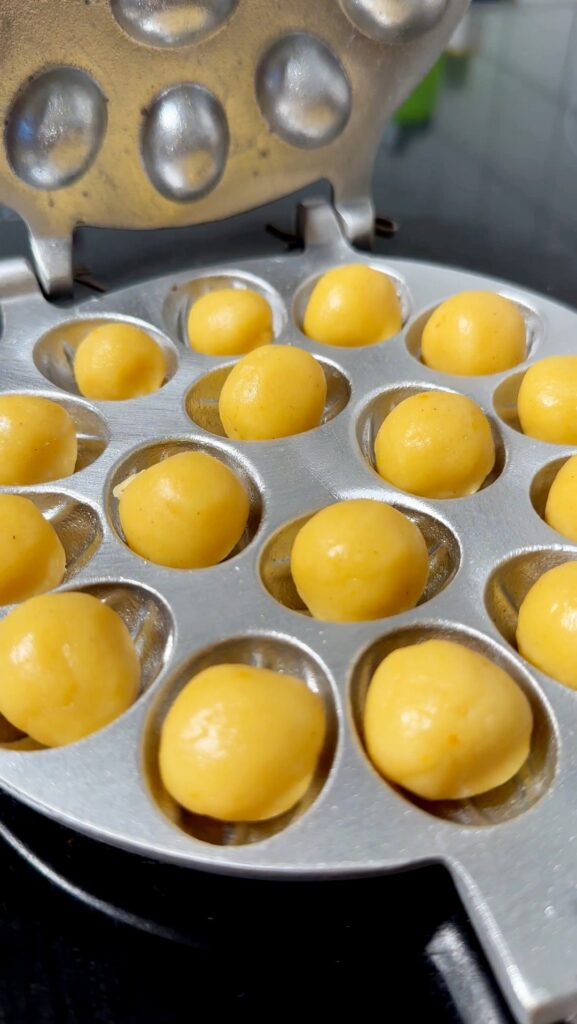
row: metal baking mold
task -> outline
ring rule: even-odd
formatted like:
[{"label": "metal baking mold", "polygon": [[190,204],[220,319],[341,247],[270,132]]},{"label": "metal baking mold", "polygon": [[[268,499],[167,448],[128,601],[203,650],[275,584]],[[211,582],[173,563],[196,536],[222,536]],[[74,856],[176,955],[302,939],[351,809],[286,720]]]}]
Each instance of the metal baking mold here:
[{"label": "metal baking mold", "polygon": [[[106,429],[108,444],[96,460],[65,480],[29,489],[36,497],[55,493],[99,511],[102,540],[65,588],[92,588],[115,603],[137,637],[144,629],[149,641],[141,644],[149,684],[135,705],[112,725],[78,743],[60,749],[27,751],[24,737],[0,749],[0,782],[8,791],[49,816],[105,842],[184,866],[239,874],[320,878],[390,871],[433,861],[443,862],[451,872],[514,1012],[524,1023],[549,1024],[577,1006],[574,958],[577,923],[574,913],[577,695],[523,663],[512,643],[515,608],[528,580],[556,561],[577,557],[577,548],[549,529],[534,507],[536,479],[550,463],[573,453],[570,448],[528,439],[513,427],[499,397],[508,380],[525,369],[478,378],[438,374],[419,362],[406,343],[422,313],[458,290],[486,288],[502,291],[536,314],[541,328],[527,362],[549,353],[574,352],[577,314],[545,297],[485,277],[424,263],[364,257],[346,243],[338,218],[323,204],[309,204],[305,252],[158,278],[64,310],[47,303],[24,260],[5,261],[0,267],[2,389],[41,393],[89,411]],[[332,725],[320,772],[304,804],[278,822],[256,828],[185,820],[160,791],[154,764],[159,725],[168,702],[193,668],[225,656],[296,672],[323,695]],[[515,675],[533,702],[536,724],[532,759],[515,780],[486,796],[460,803],[425,806],[383,782],[364,753],[360,720],[365,683],[376,659],[392,646],[430,635],[449,635],[489,654]],[[350,385],[350,399],[329,422],[302,435],[273,442],[236,444],[190,419],[186,396],[223,361],[195,353],[186,345],[174,296],[189,302],[203,282],[229,275],[239,282],[259,280],[279,302],[278,342],[298,344],[335,368]],[[270,592],[270,549],[293,522],[339,497],[379,498],[397,504],[443,539],[444,585],[421,607],[386,620],[344,625],[316,621]],[[221,565],[196,572],[157,567],[129,551],[119,536],[110,494],[127,465],[138,466],[153,444],[165,450],[182,445],[213,451],[251,481],[254,529],[245,546]],[[501,470],[490,486],[463,500],[435,501],[406,496],[379,479],[370,463],[369,409],[377,416],[396,389],[441,387],[471,396],[493,417],[502,446]],[[34,358],[37,342],[55,332],[80,331],[100,317],[134,318],[179,351],[173,375],[159,392],[127,403],[85,403],[42,375]],[[396,338],[367,348],[339,349],[318,345],[303,336],[293,316],[295,294],[330,266],[363,260],[395,277],[415,312]],[[287,557],[286,536],[276,561]]]},{"label": "metal baking mold", "polygon": [[0,0],[3,34],[0,115],[5,126],[0,154],[0,197],[27,221],[37,273],[47,293],[72,290],[72,233],[77,224],[130,228],[157,228],[213,221],[262,205],[321,179],[329,179],[345,233],[351,240],[368,242],[374,229],[370,185],[375,154],[386,122],[442,51],[470,0],[296,0],[271,6],[270,0],[92,0],[88,8],[74,0]]}]

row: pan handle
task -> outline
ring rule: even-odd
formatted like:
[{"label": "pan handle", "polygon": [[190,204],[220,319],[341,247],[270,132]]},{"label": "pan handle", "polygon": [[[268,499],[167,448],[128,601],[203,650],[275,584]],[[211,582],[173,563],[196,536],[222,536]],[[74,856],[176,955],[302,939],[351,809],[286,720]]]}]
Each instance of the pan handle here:
[{"label": "pan handle", "polygon": [[472,857],[469,866],[462,861],[449,865],[456,886],[504,995],[520,1024],[555,1024],[577,1014],[577,888],[573,883],[577,854],[574,843],[568,840],[574,870],[570,869],[567,847],[560,859],[547,856],[554,851],[542,847],[539,835],[539,863],[535,864],[535,846],[530,871],[524,861],[510,857]]}]

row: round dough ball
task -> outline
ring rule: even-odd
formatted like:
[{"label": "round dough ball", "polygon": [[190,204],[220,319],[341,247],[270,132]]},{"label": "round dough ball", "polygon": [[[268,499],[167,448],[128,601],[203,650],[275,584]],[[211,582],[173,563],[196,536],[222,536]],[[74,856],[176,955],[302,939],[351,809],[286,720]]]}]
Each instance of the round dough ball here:
[{"label": "round dough ball", "polygon": [[464,799],[490,790],[506,782],[517,773],[529,755],[533,716],[529,702],[522,689],[507,672],[484,656],[458,643],[445,640],[431,640],[396,649],[382,661],[373,676],[368,690],[364,714],[364,727],[367,750],[374,765],[385,778],[428,800]]},{"label": "round dough ball", "polygon": [[387,339],[398,333],[402,326],[402,313],[400,303],[392,279],[386,274],[359,263],[334,268],[323,274],[312,290],[304,315],[303,330],[308,337],[319,343],[343,347],[356,347],[373,344]]},{"label": "round dough ball", "polygon": [[442,303],[430,316],[423,330],[421,342],[422,361],[432,369],[447,373],[465,375],[483,375],[504,371],[522,362],[526,357],[526,329],[523,316],[514,302],[496,293],[485,291],[472,291],[457,294]]},{"label": "round dough ball", "polygon": [[260,348],[241,359],[233,368],[223,384],[219,400],[219,414],[227,436],[236,440],[262,441],[295,435],[319,426],[323,414],[326,397],[326,379],[322,367],[310,354],[301,349],[289,346],[271,345]]},{"label": "round dough ball", "polygon": [[325,737],[325,714],[322,701],[299,678],[243,664],[221,664],[204,670],[190,680],[171,706],[162,728],[159,757],[161,778],[166,789],[179,804],[191,812],[226,821],[258,821],[272,818],[289,810],[304,796],[313,778]]},{"label": "round dough ball", "polygon": [[140,665],[138,656],[127,628],[119,615],[93,596],[78,592],[67,592],[31,598],[12,611],[0,623],[0,711],[14,726],[45,746],[59,746],[79,740],[111,722],[132,704],[138,693],[140,681]]},{"label": "round dough ball", "polygon": [[130,548],[144,558],[161,565],[182,569],[200,568],[214,565],[225,559],[241,538],[247,524],[249,512],[249,496],[243,484],[231,469],[218,459],[205,453],[189,451],[177,454],[163,460],[129,478],[119,488],[119,517],[126,540]]},{"label": "round dough ball", "polygon": [[161,347],[144,331],[132,324],[120,322],[107,322],[91,330],[83,339],[76,351],[74,361],[74,373],[80,393],[89,399],[119,401],[138,397],[152,393],[162,387],[166,374],[166,360]]},{"label": "round dough ball", "polygon": [[54,528],[43,516],[35,504],[29,499],[18,495],[0,494],[0,605],[16,603],[55,588],[61,583],[66,568],[66,558],[63,546]]},{"label": "round dough ball", "polygon": [[407,398],[396,406],[383,421],[375,440],[375,457],[377,469],[382,478],[402,490],[419,496],[439,499],[456,498],[475,493],[493,468],[495,460],[495,449],[491,428],[485,415],[474,401],[464,396],[436,391],[426,391]]},{"label": "round dough ball", "polygon": [[540,360],[531,366],[524,375],[518,395],[517,404],[519,418],[522,430],[525,434],[540,440],[562,444],[577,444],[577,356],[552,356]]},{"label": "round dough ball", "polygon": [[223,288],[207,292],[194,302],[188,314],[188,336],[191,347],[201,353],[214,356],[240,355],[251,351],[256,347],[270,343],[273,338],[273,322],[271,306],[261,294],[249,288]]},{"label": "round dough ball", "polygon": [[399,613],[415,606],[422,594],[428,577],[428,551],[423,537],[417,526],[403,514],[383,502],[369,499],[355,499],[338,502],[319,511],[298,531],[291,553],[291,570],[296,589],[313,617],[336,622],[371,620]]},{"label": "round dough ball", "polygon": [[577,562],[570,561],[549,570],[542,575],[528,591],[519,609],[516,637],[520,654],[534,666],[570,688],[577,689]]},{"label": "round dough ball", "polygon": [[46,398],[29,395],[0,394],[0,485],[26,485],[50,481],[68,476],[74,472],[77,455],[77,439],[74,423],[64,407]]},{"label": "round dough ball", "polygon": [[558,472],[550,488],[545,509],[545,521],[554,529],[572,541],[577,542],[577,455],[568,459]]}]

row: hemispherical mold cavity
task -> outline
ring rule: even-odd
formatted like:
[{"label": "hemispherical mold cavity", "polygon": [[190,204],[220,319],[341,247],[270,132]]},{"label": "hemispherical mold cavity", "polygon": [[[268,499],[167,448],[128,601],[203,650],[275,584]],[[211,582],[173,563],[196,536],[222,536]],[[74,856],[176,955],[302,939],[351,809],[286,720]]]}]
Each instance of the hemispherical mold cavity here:
[{"label": "hemispherical mold cavity", "polygon": [[340,0],[342,9],[354,26],[364,35],[380,43],[403,43],[418,37],[434,28],[441,20],[447,8],[448,0]]},{"label": "hemispherical mold cavity", "polygon": [[[543,320],[537,311],[515,294],[503,291],[497,293],[515,304],[523,317],[525,325],[526,349],[526,358],[532,357],[543,339],[545,332]],[[422,357],[421,343],[423,331],[427,322],[441,303],[438,303],[419,313],[407,327],[406,338],[406,343],[409,353],[420,362],[423,362]],[[451,296],[446,296],[444,301]]]},{"label": "hemispherical mold cavity", "polygon": [[8,159],[15,174],[25,183],[38,189],[53,190],[70,185],[86,172],[96,157],[106,130],[106,103],[98,85],[85,71],[74,67],[62,66],[40,73],[25,85],[16,97],[8,114],[5,131],[5,143]]},{"label": "hemispherical mold cavity", "polygon": [[339,61],[327,44],[315,36],[306,33],[296,32],[285,35],[275,42],[262,59],[256,74],[256,95],[263,115],[273,132],[286,142],[294,146],[310,149],[326,145],[334,141],[345,128],[351,112],[352,99],[351,88],[345,72]]},{"label": "hemispherical mold cavity", "polygon": [[466,799],[432,801],[423,799],[383,779],[383,784],[391,787],[404,799],[431,815],[462,826],[494,826],[512,819],[534,806],[552,784],[555,774],[557,755],[554,724],[548,707],[537,686],[528,672],[493,639],[459,625],[438,622],[412,625],[382,636],[363,652],[353,669],[350,682],[350,706],[358,738],[371,767],[376,771],[365,750],[364,713],[367,693],[373,675],[383,659],[395,650],[433,639],[453,641],[480,653],[504,669],[521,686],[531,705],[533,716],[533,730],[529,758],[514,777],[504,784],[483,794]]},{"label": "hemispherical mold cavity", "polygon": [[211,35],[223,26],[233,13],[239,0],[111,0],[112,13],[122,28],[136,41],[146,45],[157,47],[176,47],[197,43]]},{"label": "hemispherical mold cavity", "polygon": [[158,95],[145,115],[141,131],[141,149],[143,161],[151,182],[164,197],[172,201],[185,202],[200,199],[216,186],[224,171],[229,147],[229,131],[223,107],[211,91],[196,83],[184,83],[168,89]]},{"label": "hemispherical mold cavity", "polygon": [[[453,394],[459,394],[446,388],[433,388],[428,382],[421,385],[413,384],[399,385],[388,389],[373,397],[360,413],[357,423],[357,440],[361,451],[367,463],[382,481],[376,467],[375,454],[375,439],[382,424],[395,407],[405,400],[423,392]],[[478,490],[482,490],[491,485],[502,473],[506,460],[506,452],[502,437],[497,425],[492,417],[487,417],[492,431],[495,450],[495,465]]]},{"label": "hemispherical mold cavity", "polygon": [[56,403],[66,410],[73,422],[76,430],[77,442],[77,455],[76,462],[73,472],[76,473],[86,468],[96,461],[106,448],[109,440],[109,431],[105,422],[92,407],[76,399],[57,396],[53,393],[43,393],[18,391],[13,394],[32,394],[36,397],[41,397]]},{"label": "hemispherical mold cavity", "polygon": [[[310,512],[285,524],[273,533],[264,544],[260,557],[259,567],[261,579],[265,588],[274,599],[290,610],[306,615],[311,615],[296,589],[290,566],[292,547],[300,530],[316,513]],[[448,526],[440,519],[420,510],[395,501],[393,506],[414,522],[421,531],[427,547],[429,562],[429,574],[425,588],[418,604],[422,605],[429,601],[447,587],[458,571],[461,558],[461,552],[458,540]]]},{"label": "hemispherical mold cavity", "polygon": [[[289,638],[276,635],[257,634],[227,639],[193,654],[161,689],[148,713],[143,736],[143,768],[152,798],[161,811],[178,827],[194,838],[215,845],[244,845],[264,840],[283,830],[300,817],[317,799],[329,776],[337,744],[338,726],[331,681],[326,669],[312,652]],[[275,818],[256,822],[224,822],[192,813],[179,806],[163,785],[159,769],[159,748],[162,725],[170,707],[184,686],[198,673],[214,665],[238,663],[250,665],[297,677],[322,698],[326,716],[326,736],[315,774],[307,791],[297,805]]]},{"label": "hemispherical mold cavity", "polygon": [[[229,364],[215,369],[197,379],[186,395],[185,404],[186,411],[191,420],[204,429],[218,436],[227,437],[219,413],[219,401],[222,388],[232,369],[234,364]],[[342,412],[349,400],[351,391],[350,383],[344,373],[337,367],[325,360],[318,359],[326,380],[327,390],[326,399],[320,426],[329,422]]]},{"label": "hemispherical mold cavity", "polygon": [[[109,437],[109,431],[103,419],[89,406],[76,401],[65,399],[59,399],[59,403],[68,411],[76,426],[78,450],[75,473],[91,465],[104,451],[107,445]],[[54,395],[47,396],[53,399]]]},{"label": "hemispherical mold cavity", "polygon": [[98,513],[91,505],[65,493],[57,492],[26,492],[24,496],[34,503],[47,521],[52,525],[62,544],[66,558],[66,568],[62,582],[66,583],[85,567],[97,551],[101,543],[103,534],[102,525]]},{"label": "hemispherical mold cavity", "polygon": [[[201,452],[217,458],[232,470],[245,486],[249,497],[249,514],[247,524],[243,534],[234,548],[223,561],[227,561],[240,553],[250,544],[259,528],[264,511],[264,503],[261,491],[255,475],[245,460],[235,452],[210,443],[180,439],[166,439],[146,445],[132,452],[115,466],[106,483],[105,510],[109,521],[119,540],[127,546],[119,516],[119,487],[134,475],[174,455],[186,452]],[[174,569],[173,572],[197,572],[205,570]],[[142,557],[134,554],[135,559]]]},{"label": "hemispherical mold cavity", "polygon": [[[174,644],[174,624],[170,610],[158,594],[144,586],[135,583],[106,581],[92,583],[81,587],[69,589],[92,595],[107,605],[120,616],[129,631],[139,658],[141,670],[140,693],[146,692],[170,660]],[[29,737],[15,729],[4,717],[0,715],[0,746],[13,750],[32,751],[46,749]]]},{"label": "hemispherical mold cavity", "polygon": [[547,463],[536,473],[532,481],[530,489],[530,496],[533,507],[541,519],[545,521],[545,513],[550,490],[559,472],[572,456],[565,456]]},{"label": "hemispherical mold cavity", "polygon": [[556,446],[564,442],[543,441],[530,435],[526,435],[522,427],[518,411],[518,402],[519,394],[523,380],[527,372],[527,368],[518,371],[513,372],[499,383],[495,390],[493,397],[493,405],[498,416],[507,426],[526,437],[529,444],[542,443],[549,444]]},{"label": "hemispherical mold cavity", "polygon": [[272,312],[273,338],[278,338],[286,325],[287,317],[285,305],[280,295],[268,282],[247,272],[238,270],[223,270],[219,274],[209,275],[200,275],[180,285],[173,285],[168,293],[163,306],[163,315],[165,328],[170,335],[177,338],[189,351],[191,347],[188,332],[188,318],[191,307],[202,297],[210,292],[229,289],[240,290],[248,289],[258,293],[266,300]]},{"label": "hemispherical mold cavity", "polygon": [[77,348],[87,335],[93,330],[107,324],[127,323],[138,328],[150,336],[162,349],[166,365],[166,375],[163,384],[170,380],[176,370],[178,362],[175,347],[169,339],[155,328],[143,322],[119,316],[105,316],[86,319],[69,321],[52,328],[37,341],[33,356],[36,367],[45,378],[64,390],[79,395],[79,391],[74,374],[74,360]]},{"label": "hemispherical mold cavity", "polygon": [[485,603],[490,616],[502,636],[516,650],[516,635],[519,609],[529,590],[545,572],[569,561],[577,560],[577,552],[570,548],[554,547],[548,548],[544,547],[511,555],[497,566],[489,578],[485,593]]},{"label": "hemispherical mold cavity", "polygon": [[[297,288],[294,295],[292,306],[292,319],[300,331],[304,333],[303,327],[306,310],[311,296],[315,286],[326,272],[336,268],[327,266],[322,273],[315,274],[303,281]],[[405,325],[412,313],[412,299],[407,285],[404,279],[389,267],[371,262],[364,263],[371,269],[389,278],[395,290],[401,309],[402,324]],[[388,339],[383,344],[387,343]]]}]

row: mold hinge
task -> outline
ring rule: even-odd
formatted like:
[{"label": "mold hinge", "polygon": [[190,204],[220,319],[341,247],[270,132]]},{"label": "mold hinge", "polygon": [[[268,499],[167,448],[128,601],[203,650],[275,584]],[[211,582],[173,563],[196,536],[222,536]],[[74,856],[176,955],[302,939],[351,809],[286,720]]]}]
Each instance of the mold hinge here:
[{"label": "mold hinge", "polygon": [[371,250],[376,235],[387,238],[395,236],[398,229],[397,224],[388,217],[376,216],[372,202],[367,198],[346,206],[333,205],[325,200],[312,198],[299,203],[297,208],[295,240],[307,246],[322,246],[344,240],[362,249]]},{"label": "mold hinge", "polygon": [[30,229],[30,242],[32,258],[40,286],[48,297],[71,296],[73,292],[73,268],[72,235],[49,237],[37,235]]}]

